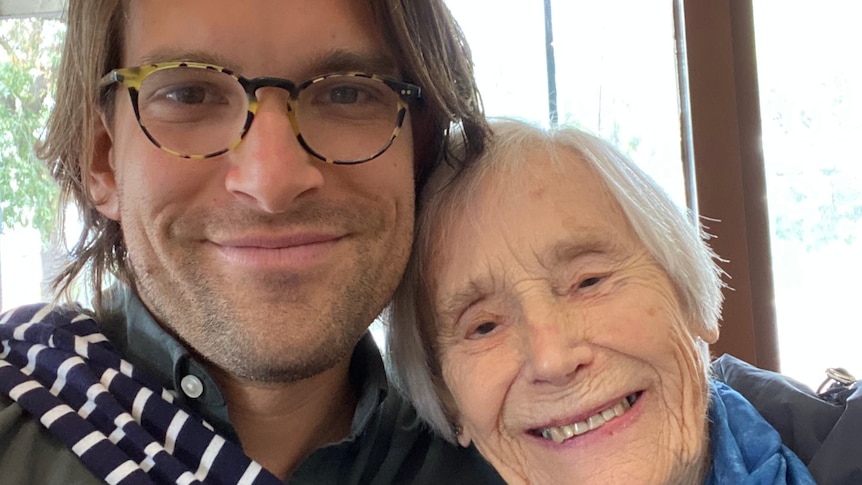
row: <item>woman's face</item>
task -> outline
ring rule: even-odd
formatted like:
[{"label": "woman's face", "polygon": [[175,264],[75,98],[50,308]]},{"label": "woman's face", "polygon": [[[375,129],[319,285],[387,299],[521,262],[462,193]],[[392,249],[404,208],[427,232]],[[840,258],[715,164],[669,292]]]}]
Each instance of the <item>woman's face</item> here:
[{"label": "woman's face", "polygon": [[463,431],[458,439],[464,445],[472,441],[509,483],[553,483],[625,484],[698,483],[707,454],[706,427],[707,386],[705,372],[698,355],[698,335],[684,318],[676,293],[665,272],[651,258],[615,202],[585,162],[572,154],[554,168],[545,153],[535,150],[516,173],[495,173],[486,178],[466,211],[455,216],[429,265],[443,377],[452,395]]}]

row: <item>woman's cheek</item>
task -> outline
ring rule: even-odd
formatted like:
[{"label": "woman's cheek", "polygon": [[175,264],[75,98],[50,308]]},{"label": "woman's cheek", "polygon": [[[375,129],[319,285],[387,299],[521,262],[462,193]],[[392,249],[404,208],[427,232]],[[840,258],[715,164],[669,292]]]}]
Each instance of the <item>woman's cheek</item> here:
[{"label": "woman's cheek", "polygon": [[497,359],[490,353],[462,352],[452,352],[443,359],[443,368],[444,380],[453,397],[458,409],[464,420],[473,423],[477,430],[486,428],[492,425],[502,408],[503,403],[504,391],[501,384],[504,380],[505,367],[493,364]]}]

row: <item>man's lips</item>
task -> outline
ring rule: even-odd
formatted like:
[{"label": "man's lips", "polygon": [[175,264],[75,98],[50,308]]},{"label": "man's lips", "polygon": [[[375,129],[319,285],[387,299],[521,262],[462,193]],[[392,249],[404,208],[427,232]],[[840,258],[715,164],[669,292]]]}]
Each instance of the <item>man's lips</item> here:
[{"label": "man's lips", "polygon": [[249,236],[237,237],[215,240],[212,242],[219,246],[229,248],[247,248],[270,249],[283,249],[307,245],[324,243],[333,241],[339,239],[344,236],[335,234],[325,233],[302,233],[282,236]]},{"label": "man's lips", "polygon": [[345,235],[326,233],[302,233],[283,236],[248,236],[227,238],[214,241],[210,241],[229,262],[258,269],[268,269],[299,270],[306,269],[324,260],[340,241],[344,239]]}]

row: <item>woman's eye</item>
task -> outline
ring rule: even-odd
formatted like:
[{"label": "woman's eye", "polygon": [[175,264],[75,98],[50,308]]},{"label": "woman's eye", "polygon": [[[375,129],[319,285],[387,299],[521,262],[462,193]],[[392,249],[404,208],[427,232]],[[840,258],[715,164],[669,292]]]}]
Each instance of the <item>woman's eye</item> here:
[{"label": "woman's eye", "polygon": [[475,328],[472,333],[477,336],[483,336],[487,335],[492,332],[497,328],[498,324],[494,322],[489,321],[481,324],[476,327]]},{"label": "woman's eye", "polygon": [[578,288],[580,289],[585,288],[596,285],[600,282],[602,278],[597,276],[593,277],[587,278],[583,280],[578,284]]}]

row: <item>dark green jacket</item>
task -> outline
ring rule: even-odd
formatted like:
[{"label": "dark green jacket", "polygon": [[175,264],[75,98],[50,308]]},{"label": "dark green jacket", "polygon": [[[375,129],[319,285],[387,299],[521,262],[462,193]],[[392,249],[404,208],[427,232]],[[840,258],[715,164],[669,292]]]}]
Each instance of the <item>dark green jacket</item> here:
[{"label": "dark green jacket", "polygon": [[[503,483],[501,479],[474,449],[462,449],[451,445],[434,435],[418,422],[414,409],[389,387],[379,351],[369,333],[356,346],[351,360],[350,377],[359,397],[349,436],[340,442],[330,444],[313,452],[295,472],[289,483],[302,484],[459,484]],[[237,442],[237,435],[227,416],[227,406],[220,391],[207,371],[180,343],[161,328],[131,292],[122,290],[112,302],[113,312],[100,325],[104,333],[116,348],[137,368],[145,369],[167,389],[176,391],[183,404],[213,425],[222,436]],[[62,443],[6,396],[0,396],[0,484],[72,485],[100,483]],[[194,400],[181,392],[180,379],[192,374],[203,383],[203,393]]]}]

